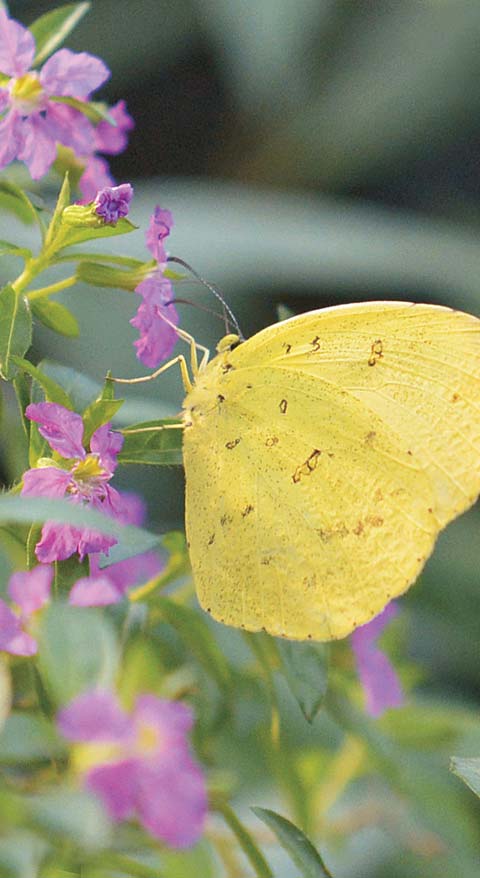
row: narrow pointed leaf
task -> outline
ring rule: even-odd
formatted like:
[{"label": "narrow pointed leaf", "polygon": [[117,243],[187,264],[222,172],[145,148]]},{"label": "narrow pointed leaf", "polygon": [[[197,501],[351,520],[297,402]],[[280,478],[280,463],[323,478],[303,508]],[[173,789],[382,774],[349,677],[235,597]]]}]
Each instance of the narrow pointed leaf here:
[{"label": "narrow pointed leaf", "polygon": [[306,720],[311,723],[321,706],[327,690],[328,680],[328,645],[319,643],[306,643],[295,641],[290,641],[277,638],[276,642],[278,654],[280,658],[280,669]]},{"label": "narrow pointed leaf", "polygon": [[96,429],[110,421],[122,405],[124,400],[119,399],[117,400],[98,400],[88,406],[83,415],[84,425],[84,440],[86,444],[89,441]]},{"label": "narrow pointed leaf", "polygon": [[27,259],[31,257],[32,251],[26,248],[22,248],[15,244],[5,240],[1,239],[0,242],[0,255],[11,255],[20,257],[24,259]]},{"label": "narrow pointed leaf", "polygon": [[71,338],[79,337],[80,331],[77,319],[66,307],[55,301],[46,298],[31,301],[30,305],[33,315],[45,326],[63,336]]},{"label": "narrow pointed leaf", "polygon": [[99,102],[88,102],[82,101],[73,97],[55,96],[51,99],[55,102],[65,104],[77,110],[87,117],[95,125],[102,121],[106,121],[116,127],[116,122],[110,114],[107,106]]},{"label": "narrow pointed leaf", "polygon": [[137,230],[137,227],[131,223],[128,219],[124,218],[119,219],[115,224],[103,223],[93,226],[80,226],[67,223],[65,216],[62,223],[62,250],[67,247],[90,240],[113,237],[128,233]]},{"label": "narrow pointed leaf", "polygon": [[183,430],[179,427],[162,429],[167,425],[181,423],[176,419],[160,419],[156,421],[139,423],[128,427],[128,431],[122,431],[125,438],[124,444],[119,456],[119,462],[124,463],[151,465],[182,465],[183,461],[182,450],[182,444]]},{"label": "narrow pointed leaf", "polygon": [[46,235],[45,243],[45,247],[48,247],[50,251],[58,230],[60,228],[62,215],[64,209],[70,202],[70,192],[69,175],[66,171],[57,201],[52,218],[49,225]]},{"label": "narrow pointed leaf", "polygon": [[12,358],[16,356],[23,357],[30,346],[32,338],[32,320],[30,311],[27,301],[23,296],[16,293],[12,286],[7,285],[0,292],[0,376],[7,380],[14,376],[16,370]]},{"label": "narrow pointed leaf", "polygon": [[266,824],[276,836],[282,846],[287,852],[303,878],[332,878],[319,853],[302,831],[287,819],[271,810],[258,807],[251,808],[256,816]]},{"label": "narrow pointed leaf", "polygon": [[64,5],[42,15],[31,24],[29,28],[35,39],[36,47],[36,55],[34,61],[34,66],[41,64],[62,44],[90,8],[90,2],[78,2]]},{"label": "narrow pointed leaf", "polygon": [[63,406],[68,409],[73,409],[72,404],[67,394],[60,385],[51,378],[44,374],[41,369],[35,366],[27,360],[19,357],[14,357],[13,361],[22,371],[31,375],[45,391],[46,400]]},{"label": "narrow pointed leaf", "polygon": [[463,780],[466,785],[480,798],[480,758],[476,757],[468,758],[452,757],[450,765],[450,770],[456,775]]},{"label": "narrow pointed leaf", "polygon": [[23,190],[19,186],[3,179],[0,183],[0,207],[12,212],[23,222],[28,225],[38,223],[43,233],[43,225],[40,219],[37,211],[32,203]]}]

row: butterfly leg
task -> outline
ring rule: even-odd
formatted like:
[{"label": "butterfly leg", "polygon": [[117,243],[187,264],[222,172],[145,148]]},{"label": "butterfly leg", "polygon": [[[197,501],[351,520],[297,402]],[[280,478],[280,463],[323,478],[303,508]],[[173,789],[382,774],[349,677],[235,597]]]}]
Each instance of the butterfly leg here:
[{"label": "butterfly leg", "polygon": [[188,371],[188,369],[184,355],[178,355],[178,356],[165,363],[151,374],[129,379],[124,379],[107,376],[108,379],[116,383],[133,384],[146,382],[154,379],[177,363],[179,364],[183,384],[186,392],[190,392],[192,388],[192,383]]}]

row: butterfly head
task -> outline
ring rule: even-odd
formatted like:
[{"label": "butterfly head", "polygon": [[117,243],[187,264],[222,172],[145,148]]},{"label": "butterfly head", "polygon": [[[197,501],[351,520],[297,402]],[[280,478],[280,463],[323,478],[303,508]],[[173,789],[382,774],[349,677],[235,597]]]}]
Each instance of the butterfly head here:
[{"label": "butterfly head", "polygon": [[235,334],[226,334],[218,343],[216,349],[219,354],[227,352],[233,350],[237,345],[241,343],[240,335]]}]

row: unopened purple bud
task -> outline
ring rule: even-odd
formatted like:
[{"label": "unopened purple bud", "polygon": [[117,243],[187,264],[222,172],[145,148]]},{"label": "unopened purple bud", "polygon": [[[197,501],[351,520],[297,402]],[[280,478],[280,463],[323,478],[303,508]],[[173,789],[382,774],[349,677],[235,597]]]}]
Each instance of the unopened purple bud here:
[{"label": "unopened purple bud", "polygon": [[95,212],[98,216],[103,218],[105,223],[115,224],[119,219],[128,215],[130,202],[133,196],[133,187],[128,182],[115,187],[106,187],[98,191],[95,199],[93,203]]}]

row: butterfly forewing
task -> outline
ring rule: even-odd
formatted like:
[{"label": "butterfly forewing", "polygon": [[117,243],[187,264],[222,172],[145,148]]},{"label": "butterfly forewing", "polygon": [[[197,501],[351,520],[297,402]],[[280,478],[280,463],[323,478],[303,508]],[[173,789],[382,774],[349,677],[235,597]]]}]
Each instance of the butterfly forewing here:
[{"label": "butterfly forewing", "polygon": [[184,448],[187,488],[187,531],[194,575],[201,604],[217,618],[229,624],[299,639],[342,637],[371,618],[416,578],[431,550],[439,529],[473,502],[480,490],[480,322],[470,316],[442,308],[401,303],[367,303],[312,312],[266,329],[231,352],[214,359],[185,401],[186,421]]}]

